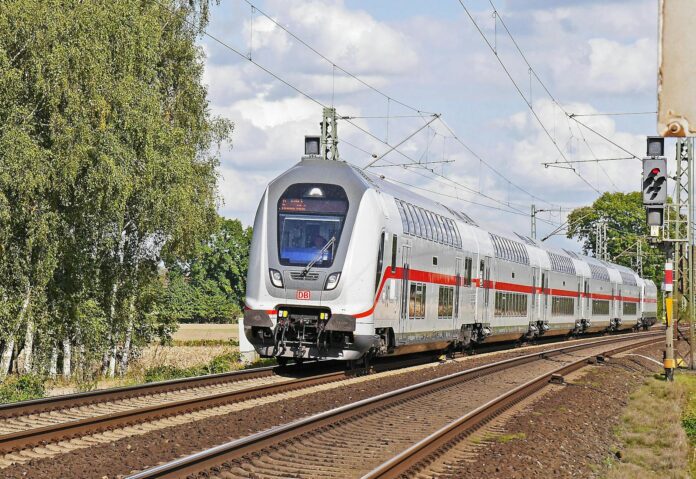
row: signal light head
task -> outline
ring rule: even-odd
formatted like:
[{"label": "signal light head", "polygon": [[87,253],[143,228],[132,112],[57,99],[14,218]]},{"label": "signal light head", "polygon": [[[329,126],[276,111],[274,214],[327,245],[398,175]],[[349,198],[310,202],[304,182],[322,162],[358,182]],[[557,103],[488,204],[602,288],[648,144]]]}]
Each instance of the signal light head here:
[{"label": "signal light head", "polygon": [[660,173],[660,169],[658,168],[654,168],[651,170],[651,174],[656,175]]}]

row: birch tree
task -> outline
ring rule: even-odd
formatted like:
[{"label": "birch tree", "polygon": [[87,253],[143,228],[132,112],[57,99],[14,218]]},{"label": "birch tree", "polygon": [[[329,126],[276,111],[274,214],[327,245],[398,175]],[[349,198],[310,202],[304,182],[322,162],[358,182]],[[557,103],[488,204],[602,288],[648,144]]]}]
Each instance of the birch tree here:
[{"label": "birch tree", "polygon": [[159,327],[150,285],[158,280],[158,267],[165,256],[186,255],[213,230],[217,200],[218,146],[231,135],[232,123],[211,116],[203,82],[203,52],[196,42],[208,18],[209,0],[94,0],[4,0],[0,11],[0,248],[0,377],[21,347],[25,371],[33,369],[39,356],[49,374],[73,374],[72,362],[96,357],[97,368],[103,358],[108,375],[127,368],[132,348],[144,344],[166,328]]}]

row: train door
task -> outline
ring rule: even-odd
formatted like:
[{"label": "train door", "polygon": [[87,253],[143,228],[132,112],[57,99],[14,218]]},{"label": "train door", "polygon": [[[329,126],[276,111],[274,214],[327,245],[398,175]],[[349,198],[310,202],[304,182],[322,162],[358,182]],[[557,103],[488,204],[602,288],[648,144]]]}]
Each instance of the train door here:
[{"label": "train door", "polygon": [[542,290],[541,295],[541,303],[540,320],[546,322],[548,319],[548,300],[549,292],[548,285],[549,283],[548,272],[542,270],[541,277],[541,286]]},{"label": "train door", "polygon": [[460,320],[460,300],[462,280],[462,257],[456,257],[455,281],[453,312],[452,316],[453,320],[452,329],[457,331]]},{"label": "train door", "polygon": [[617,305],[616,298],[616,288],[615,284],[612,283],[612,291],[611,295],[612,297],[610,305],[612,306],[610,312],[610,319],[618,317],[616,315],[616,303]]},{"label": "train door", "polygon": [[531,295],[530,318],[530,322],[534,322],[538,321],[537,314],[538,316],[538,307],[537,303],[538,299],[537,288],[537,283],[539,275],[539,267],[532,267],[532,290]]},{"label": "train door", "polygon": [[584,283],[584,295],[585,297],[584,302],[584,306],[583,319],[589,319],[591,314],[591,305],[590,300],[591,302],[589,287],[589,280],[585,278]]},{"label": "train door", "polygon": [[407,331],[409,292],[409,283],[410,261],[411,247],[407,245],[402,245],[402,278],[401,299],[399,319],[399,332],[404,335]]},{"label": "train door", "polygon": [[490,304],[491,298],[490,289],[492,285],[491,278],[491,258],[486,256],[480,262],[480,266],[479,275],[482,294],[482,303],[481,312],[479,318],[479,322],[485,324],[490,324]]}]

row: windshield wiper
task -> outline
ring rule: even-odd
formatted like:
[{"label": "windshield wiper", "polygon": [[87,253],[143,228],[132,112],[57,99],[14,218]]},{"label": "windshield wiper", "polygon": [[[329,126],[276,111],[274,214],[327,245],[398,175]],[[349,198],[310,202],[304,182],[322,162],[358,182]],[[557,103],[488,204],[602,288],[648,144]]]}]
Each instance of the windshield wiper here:
[{"label": "windshield wiper", "polygon": [[335,243],[335,237],[331,237],[331,238],[323,247],[319,252],[305,267],[302,272],[302,277],[306,276],[315,264],[320,260],[321,260],[324,253],[329,247]]}]

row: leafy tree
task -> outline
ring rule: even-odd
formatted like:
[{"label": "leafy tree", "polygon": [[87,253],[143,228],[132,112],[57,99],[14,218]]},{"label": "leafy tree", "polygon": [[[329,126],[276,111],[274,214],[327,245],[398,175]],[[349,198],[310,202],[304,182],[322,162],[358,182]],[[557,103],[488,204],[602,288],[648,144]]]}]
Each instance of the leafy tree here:
[{"label": "leafy tree", "polygon": [[596,200],[592,205],[575,209],[569,214],[567,237],[583,241],[583,250],[586,254],[591,253],[596,255],[596,225],[601,221],[607,221],[607,250],[611,261],[629,267],[635,268],[636,260],[637,242],[642,244],[644,276],[653,280],[658,286],[661,282],[661,278],[664,261],[664,257],[661,251],[647,242],[649,230],[645,220],[645,213],[640,192],[618,193],[605,193]]},{"label": "leafy tree", "polygon": [[215,232],[205,241],[201,243],[192,257],[187,260],[178,259],[169,265],[169,282],[167,290],[165,310],[168,315],[182,322],[228,322],[236,318],[240,313],[244,303],[246,275],[248,268],[248,259],[252,228],[244,228],[239,220],[219,218]]},{"label": "leafy tree", "polygon": [[207,21],[209,0],[4,0],[0,9],[0,241],[0,375],[22,348],[25,359],[33,349],[51,374],[61,362],[65,376],[71,376],[71,365],[85,357],[102,356],[107,374],[115,373],[118,357],[122,371],[126,368],[132,347],[149,339],[154,332],[168,330],[153,323],[159,319],[151,286],[159,280],[158,266],[167,255],[187,256],[216,227],[218,150],[214,147],[231,135],[232,123],[211,116],[203,82],[203,54],[196,41]]}]

